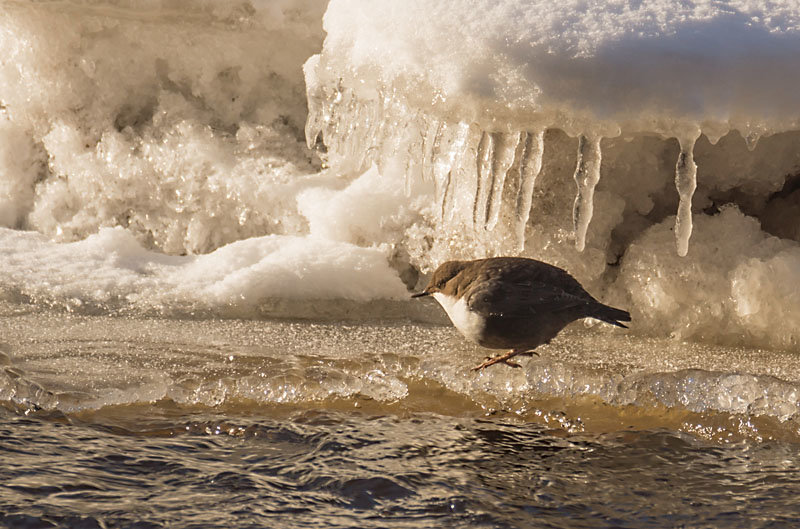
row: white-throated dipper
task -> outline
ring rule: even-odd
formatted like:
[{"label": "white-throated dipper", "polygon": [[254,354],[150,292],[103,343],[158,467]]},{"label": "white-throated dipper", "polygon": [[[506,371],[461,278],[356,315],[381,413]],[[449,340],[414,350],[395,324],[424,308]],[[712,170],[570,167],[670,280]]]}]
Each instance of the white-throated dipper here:
[{"label": "white-throated dipper", "polygon": [[472,370],[479,370],[497,363],[504,363],[514,368],[520,365],[509,360],[515,356],[537,354],[533,350],[540,345],[549,343],[566,325],[581,318],[590,317],[627,329],[621,322],[631,321],[630,314],[626,311],[605,305],[595,299],[565,270],[537,260],[517,257],[496,257],[469,261],[447,261],[436,269],[428,285],[422,292],[412,295],[413,298],[432,295],[443,308],[456,328],[467,338],[486,348],[495,349],[512,349],[507,353],[488,358]]}]

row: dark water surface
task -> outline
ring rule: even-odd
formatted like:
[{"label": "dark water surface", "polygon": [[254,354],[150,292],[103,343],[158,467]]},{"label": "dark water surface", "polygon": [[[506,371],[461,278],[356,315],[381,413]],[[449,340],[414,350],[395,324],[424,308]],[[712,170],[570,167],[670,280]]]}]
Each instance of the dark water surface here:
[{"label": "dark water surface", "polygon": [[746,441],[721,447],[670,431],[636,431],[589,436],[550,431],[538,425],[515,424],[501,419],[459,419],[431,414],[404,417],[325,411],[297,413],[285,418],[241,418],[202,416],[152,420],[143,429],[133,430],[61,417],[27,417],[5,414],[0,429],[0,522],[7,527],[491,527],[790,527],[800,523],[800,455],[795,445]]},{"label": "dark water surface", "polygon": [[18,312],[0,318],[0,526],[26,528],[65,527],[267,527],[271,528],[330,527],[631,527],[792,527],[800,525],[800,442],[797,413],[800,390],[796,357],[787,353],[681,344],[623,335],[569,331],[518,370],[500,366],[477,374],[469,371],[485,352],[465,344],[451,328],[398,322],[353,324],[317,322],[152,319]]}]

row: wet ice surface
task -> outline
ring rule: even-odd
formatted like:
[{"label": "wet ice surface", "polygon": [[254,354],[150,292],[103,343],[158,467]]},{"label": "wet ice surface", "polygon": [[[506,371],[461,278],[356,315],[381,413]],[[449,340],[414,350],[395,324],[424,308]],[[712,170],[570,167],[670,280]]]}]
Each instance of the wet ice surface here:
[{"label": "wet ice surface", "polygon": [[677,524],[752,527],[800,522],[800,510],[793,500],[800,491],[797,424],[793,417],[800,374],[794,355],[765,351],[711,347],[571,329],[517,371],[500,365],[476,375],[468,370],[482,358],[483,350],[467,344],[449,327],[398,322],[357,324],[304,321],[182,320],[77,316],[60,313],[7,314],[0,319],[2,377],[0,442],[0,521],[7,525],[125,527],[138,523],[153,527],[241,527],[277,524],[281,527],[520,527],[532,524],[560,527],[672,527]]},{"label": "wet ice surface", "polygon": [[0,397],[6,405],[20,412],[102,413],[120,406],[162,404],[227,410],[235,414],[246,410],[359,409],[392,414],[430,412],[454,417],[496,414],[547,424],[554,421],[570,432],[604,432],[633,427],[661,427],[688,432],[716,441],[782,439],[797,439],[800,404],[800,370],[795,353],[678,343],[611,332],[590,332],[574,326],[518,369],[499,366],[476,374],[470,371],[488,351],[465,342],[451,327],[399,322],[366,323],[223,320],[184,320],[78,316],[53,313],[7,315],[2,321],[4,371],[0,372]]}]

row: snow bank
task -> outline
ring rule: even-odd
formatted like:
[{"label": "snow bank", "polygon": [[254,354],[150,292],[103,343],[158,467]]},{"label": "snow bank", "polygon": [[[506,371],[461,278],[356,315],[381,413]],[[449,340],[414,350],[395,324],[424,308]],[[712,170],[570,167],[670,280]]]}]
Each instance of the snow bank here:
[{"label": "snow bank", "polygon": [[433,105],[456,117],[480,122],[486,128],[510,124],[516,129],[539,125],[562,128],[574,136],[592,130],[613,136],[615,130],[660,132],[673,136],[684,136],[686,127],[713,129],[716,137],[729,128],[756,134],[797,128],[800,72],[787,67],[800,51],[800,5],[740,0],[677,3],[666,0],[591,2],[572,0],[557,3],[539,0],[482,0],[465,4],[457,0],[443,0],[434,4],[420,0],[399,3],[388,1],[332,0],[324,20],[327,34],[323,65],[349,82],[356,76],[362,84],[360,94],[382,85],[397,87],[415,104]]},{"label": "snow bank", "polygon": [[76,311],[157,311],[162,314],[209,311],[213,314],[257,315],[261,305],[276,299],[309,300],[349,300],[361,302],[377,299],[406,299],[405,287],[389,264],[386,248],[367,248],[311,237],[272,235],[238,241],[208,254],[197,256],[169,256],[142,248],[128,230],[118,227],[103,229],[82,241],[71,243],[54,243],[39,234],[0,228],[0,266],[4,271],[0,284],[0,293],[4,300],[13,302],[22,299]]},{"label": "snow bank", "polygon": [[[321,135],[332,153],[332,163],[357,167],[376,160],[381,165],[398,165],[397,158],[403,158],[408,178],[423,177],[436,183],[441,210],[472,210],[455,221],[448,217],[450,232],[471,226],[512,241],[490,250],[522,249],[532,187],[541,169],[541,131],[554,127],[578,138],[574,177],[577,187],[573,210],[575,246],[582,252],[593,213],[594,190],[600,180],[603,155],[602,138],[636,134],[653,134],[678,140],[680,150],[674,161],[674,182],[679,198],[674,228],[678,254],[686,255],[692,230],[692,198],[698,186],[694,147],[701,133],[713,144],[734,129],[752,150],[762,135],[797,129],[800,98],[796,90],[800,75],[794,65],[800,49],[800,7],[754,2],[700,2],[679,5],[661,0],[610,3],[515,1],[464,3],[452,1],[403,3],[332,0],[325,17],[326,38],[323,52],[305,63],[311,113],[306,132],[310,146]],[[506,221],[497,229],[504,208],[516,226],[511,231]],[[487,241],[478,234],[478,246],[487,247]]]}]

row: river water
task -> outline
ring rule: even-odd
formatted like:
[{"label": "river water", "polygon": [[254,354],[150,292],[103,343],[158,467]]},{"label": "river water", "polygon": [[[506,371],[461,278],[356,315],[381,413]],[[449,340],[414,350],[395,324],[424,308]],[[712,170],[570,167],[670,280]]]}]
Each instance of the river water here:
[{"label": "river water", "polygon": [[[0,520],[7,527],[781,527],[800,522],[796,497],[800,490],[800,424],[793,419],[798,377],[793,355],[687,344],[573,328],[517,370],[498,365],[477,375],[469,370],[484,354],[449,327],[401,320],[367,323],[321,321],[185,319],[72,315],[65,312],[26,311],[8,307],[0,321],[3,339]],[[753,375],[738,375],[724,368],[731,357],[751,363]]]}]

